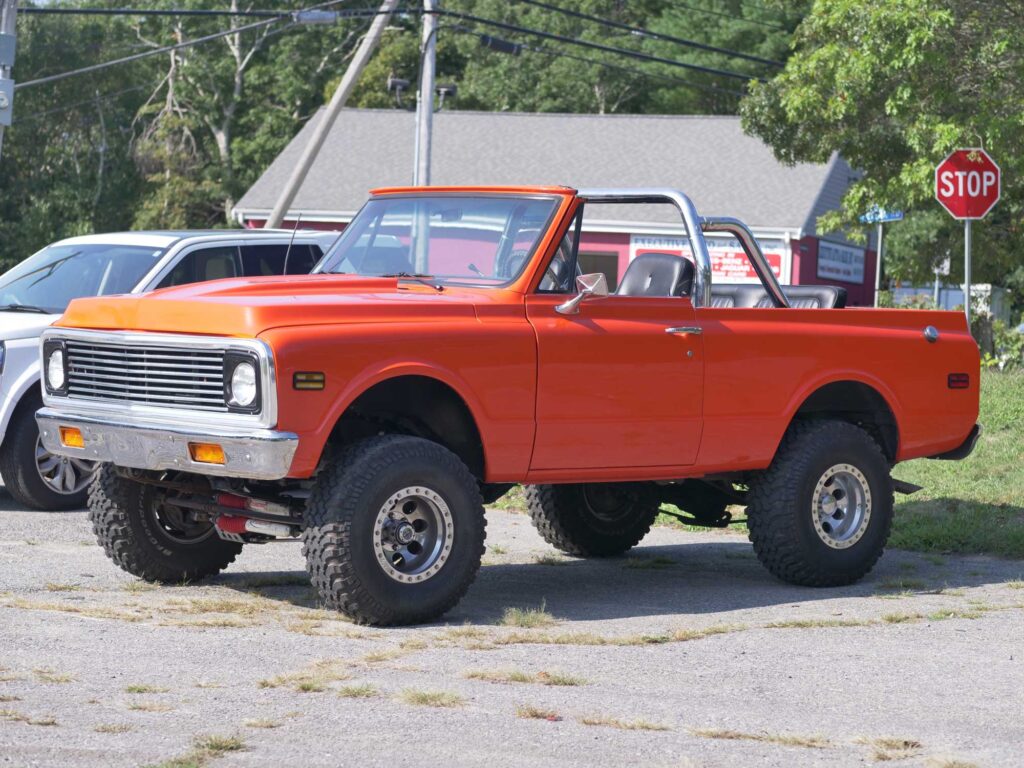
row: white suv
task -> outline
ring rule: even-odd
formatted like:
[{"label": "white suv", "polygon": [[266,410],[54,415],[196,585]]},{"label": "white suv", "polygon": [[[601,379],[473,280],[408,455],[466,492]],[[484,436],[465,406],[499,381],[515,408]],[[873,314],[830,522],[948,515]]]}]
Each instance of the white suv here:
[{"label": "white suv", "polygon": [[9,493],[27,507],[49,510],[83,507],[95,465],[90,462],[51,455],[41,445],[34,414],[41,406],[39,348],[39,334],[62,314],[73,298],[144,292],[160,288],[222,278],[309,273],[338,236],[337,232],[262,230],[217,230],[205,232],[139,232],[82,236],[59,241],[34,254],[0,277],[0,474]]}]

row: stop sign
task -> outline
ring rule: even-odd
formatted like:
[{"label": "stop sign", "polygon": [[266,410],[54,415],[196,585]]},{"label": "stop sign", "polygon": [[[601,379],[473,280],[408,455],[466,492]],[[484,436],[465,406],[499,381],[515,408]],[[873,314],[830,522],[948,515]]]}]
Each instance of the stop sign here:
[{"label": "stop sign", "polygon": [[935,195],[938,200],[955,219],[982,219],[1000,199],[1001,185],[1001,172],[999,167],[982,148],[955,150],[937,166],[935,172]]}]

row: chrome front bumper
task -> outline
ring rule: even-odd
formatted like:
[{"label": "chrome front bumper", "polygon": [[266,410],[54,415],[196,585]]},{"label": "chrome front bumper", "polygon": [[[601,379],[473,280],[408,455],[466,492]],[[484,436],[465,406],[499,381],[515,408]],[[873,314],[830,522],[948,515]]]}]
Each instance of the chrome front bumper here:
[{"label": "chrome front bumper", "polygon": [[[35,414],[44,447],[53,454],[111,463],[122,467],[152,470],[177,470],[221,477],[272,480],[286,478],[298,444],[298,436],[293,433],[256,429],[241,431],[203,427],[191,430],[141,421],[118,421],[113,418],[80,415],[44,407]],[[211,464],[192,461],[188,445],[190,443],[216,443],[224,449],[225,464]],[[79,428],[83,436],[84,448],[76,448],[62,445],[59,427]]]}]

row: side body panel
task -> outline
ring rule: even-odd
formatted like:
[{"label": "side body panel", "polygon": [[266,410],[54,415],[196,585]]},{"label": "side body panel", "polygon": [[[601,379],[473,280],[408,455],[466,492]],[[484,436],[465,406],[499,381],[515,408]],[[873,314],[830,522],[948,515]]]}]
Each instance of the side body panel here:
[{"label": "side body panel", "polygon": [[3,373],[0,377],[0,443],[2,443],[14,411],[27,393],[34,387],[38,392],[40,385],[40,358],[38,338],[33,337],[5,342],[6,347]]},{"label": "side body panel", "polygon": [[569,298],[564,295],[534,295],[527,297],[527,315],[538,337],[537,433],[530,471],[635,467],[682,467],[695,462],[700,441],[704,362],[700,335],[672,335],[665,329],[695,324],[693,305],[688,298],[612,296],[584,301],[576,315],[561,315],[554,308]]},{"label": "side body panel", "polygon": [[[536,341],[520,300],[491,303],[479,308],[475,315],[444,318],[402,317],[389,322],[322,325],[272,329],[260,335],[275,350],[279,399],[279,426],[298,433],[301,439],[289,476],[306,478],[314,472],[325,444],[339,418],[356,398],[379,382],[408,375],[430,377],[449,385],[467,404],[482,438],[487,482],[515,482],[525,477],[533,444],[536,367]],[[297,391],[292,388],[293,375],[300,371],[324,371],[327,385],[324,391]]]},{"label": "side body panel", "polygon": [[[898,461],[937,454],[961,444],[977,420],[979,396],[979,352],[961,313],[906,310],[717,309],[697,309],[698,324],[703,327],[706,361],[704,414],[705,424],[698,465],[705,472],[764,468],[769,464],[792,417],[806,399],[823,385],[839,381],[861,382],[878,391],[890,406],[899,428]],[[947,384],[948,373],[967,372],[972,380],[968,390],[950,390]],[[922,332],[930,324],[940,331],[939,341],[930,344]]]}]

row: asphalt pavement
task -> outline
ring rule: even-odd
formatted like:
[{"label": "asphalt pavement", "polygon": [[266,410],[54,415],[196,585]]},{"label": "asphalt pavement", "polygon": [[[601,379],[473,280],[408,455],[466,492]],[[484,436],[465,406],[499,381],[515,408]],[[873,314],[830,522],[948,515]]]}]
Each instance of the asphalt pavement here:
[{"label": "asphalt pavement", "polygon": [[[363,629],[320,607],[305,577],[299,544],[250,545],[223,575],[202,584],[152,588],[117,569],[96,545],[84,512],[40,513],[20,510],[0,486],[0,766],[132,766],[149,765],[244,766],[853,766],[881,763],[911,766],[1024,766],[1024,562],[980,557],[937,556],[888,551],[870,577],[853,587],[822,590],[782,585],[759,566],[745,537],[729,532],[695,534],[658,526],[628,557],[588,561],[560,557],[540,539],[522,513],[490,510],[485,564],[468,596],[441,624],[403,629]],[[508,608],[524,609],[509,625],[501,623]]]}]

